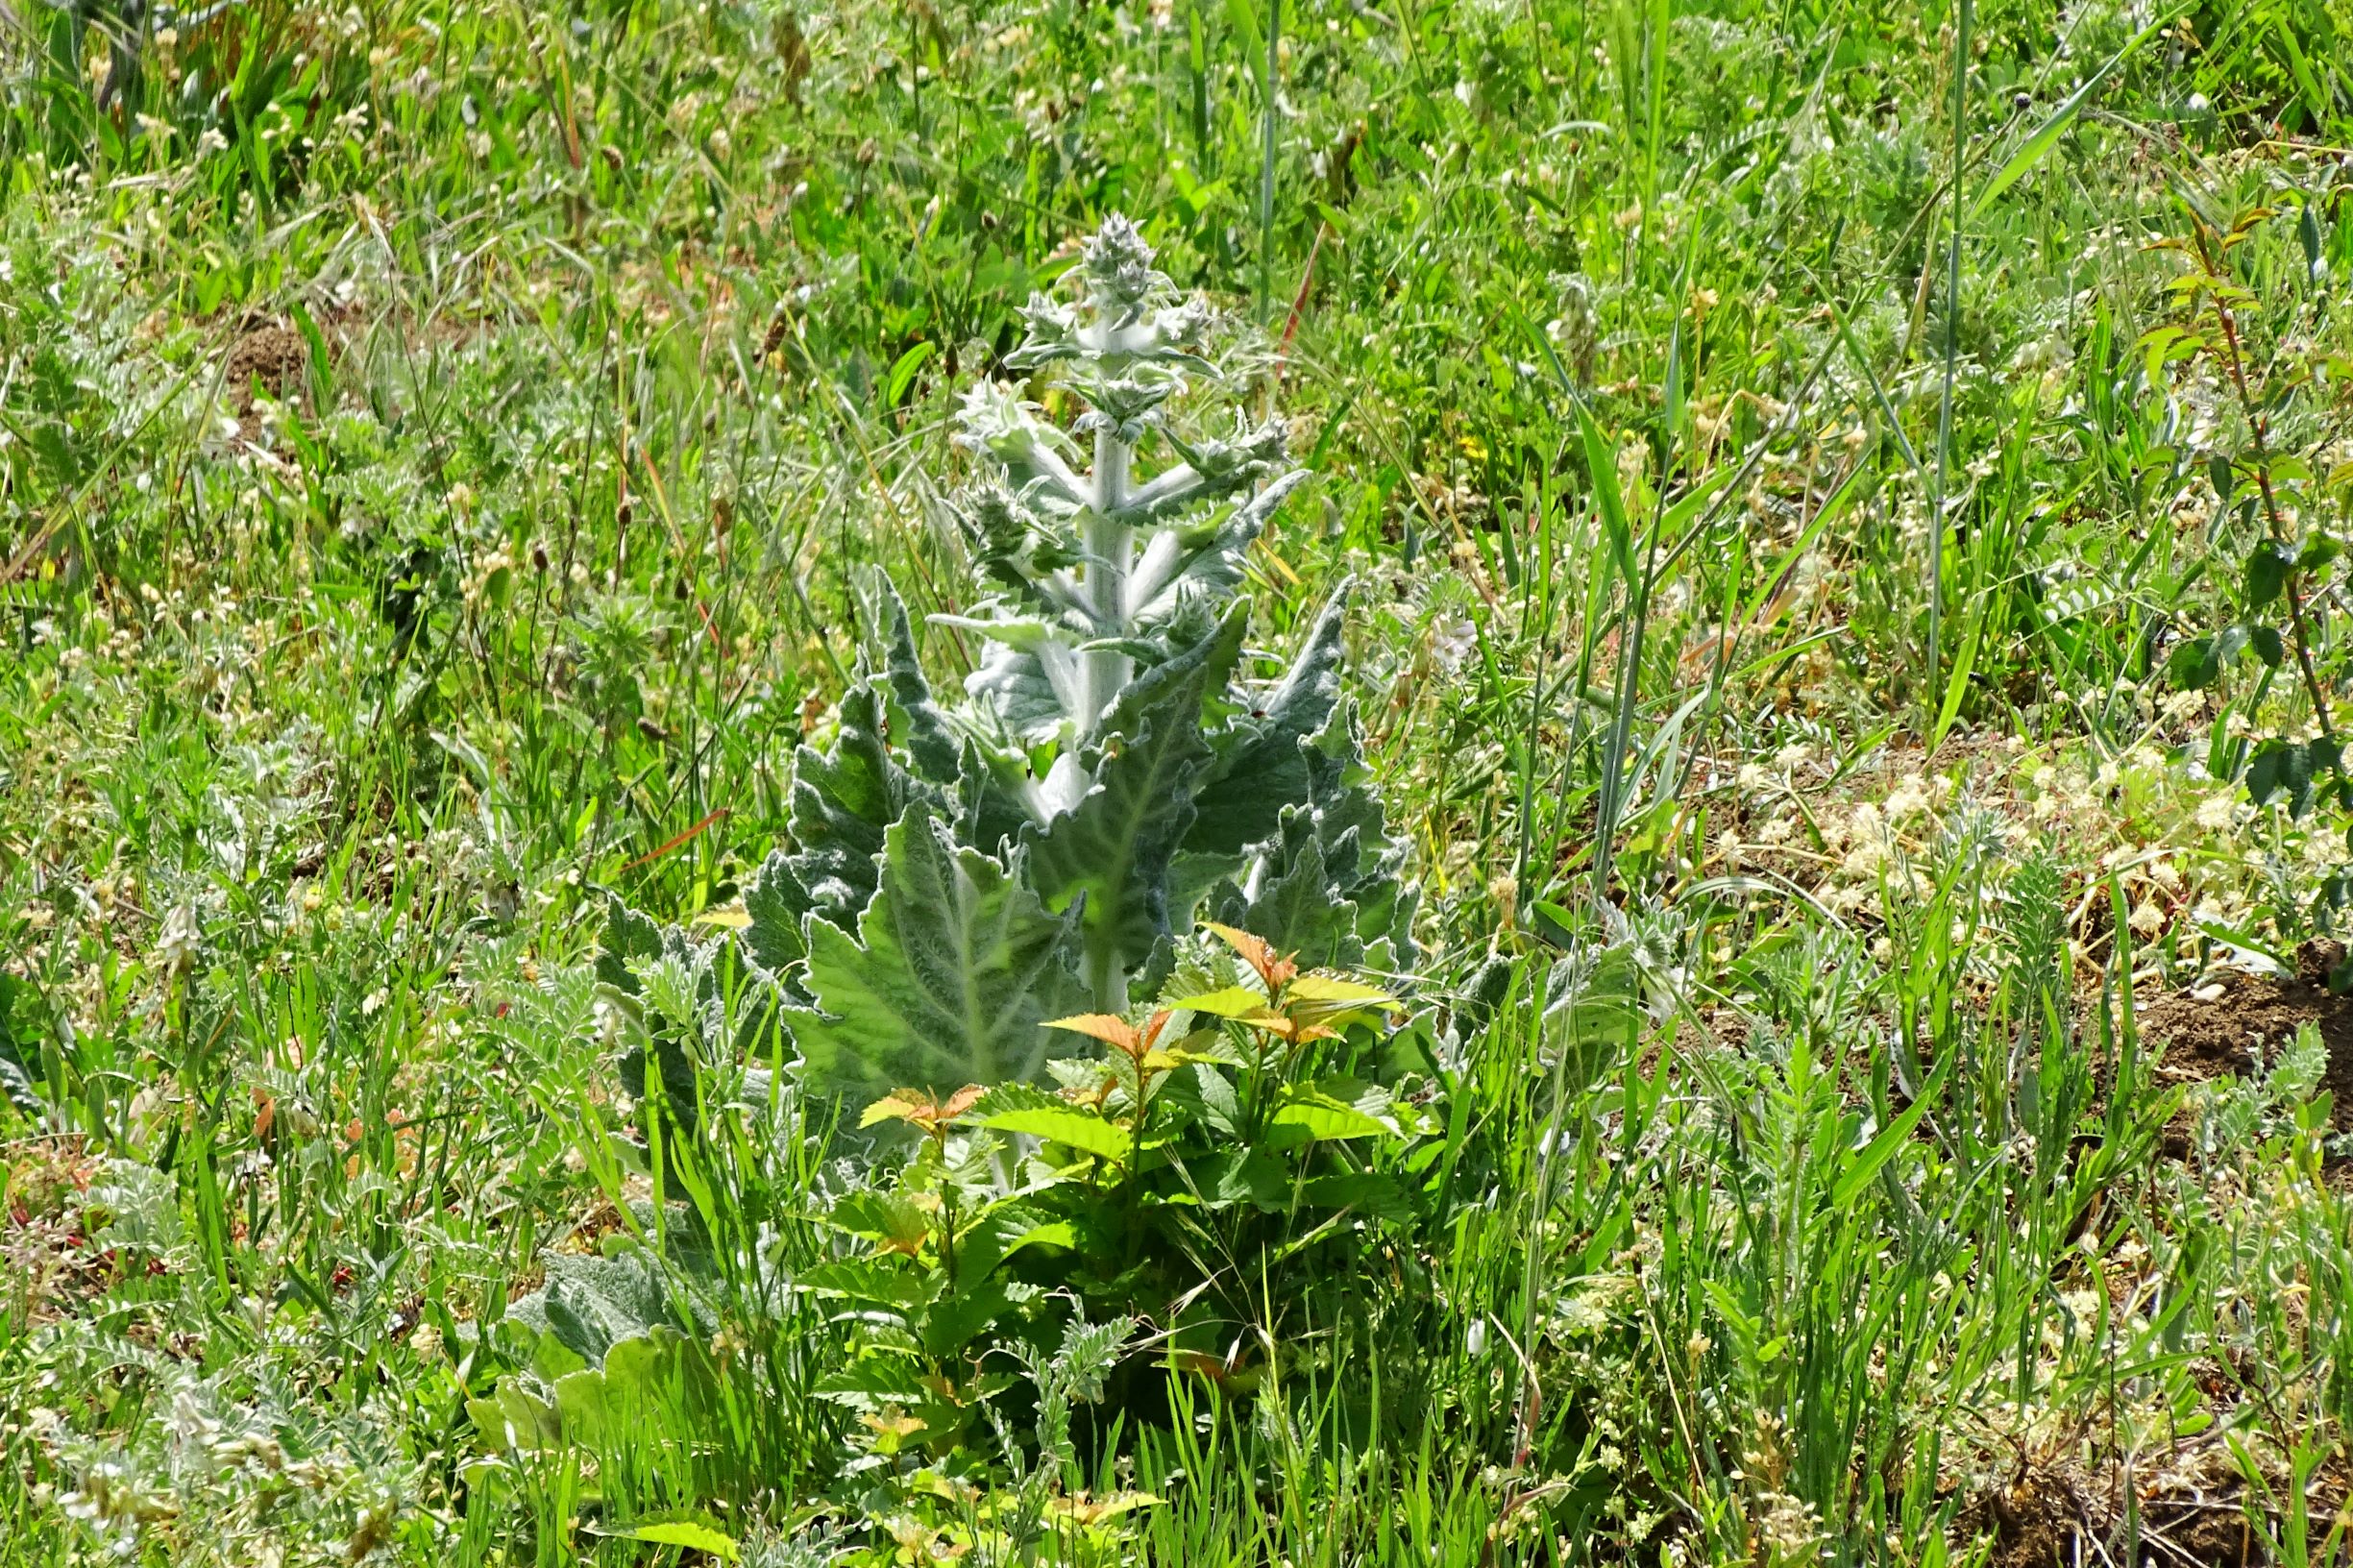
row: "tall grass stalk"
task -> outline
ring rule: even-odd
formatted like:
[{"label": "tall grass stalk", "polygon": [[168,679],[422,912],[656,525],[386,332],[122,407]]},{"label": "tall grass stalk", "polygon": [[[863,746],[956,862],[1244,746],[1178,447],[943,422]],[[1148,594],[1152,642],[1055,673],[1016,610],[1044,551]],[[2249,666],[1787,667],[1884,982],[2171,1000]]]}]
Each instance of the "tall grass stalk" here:
[{"label": "tall grass stalk", "polygon": [[1938,734],[1937,714],[1941,700],[1944,544],[1949,488],[1960,312],[1960,289],[1965,224],[1964,186],[1968,142],[1968,86],[1973,65],[1974,0],[1958,0],[1951,102],[1951,151],[1949,181],[1949,233],[1946,274],[1945,324],[1934,496],[1927,523],[1928,562],[1926,652],[1922,691],[1924,741]]}]

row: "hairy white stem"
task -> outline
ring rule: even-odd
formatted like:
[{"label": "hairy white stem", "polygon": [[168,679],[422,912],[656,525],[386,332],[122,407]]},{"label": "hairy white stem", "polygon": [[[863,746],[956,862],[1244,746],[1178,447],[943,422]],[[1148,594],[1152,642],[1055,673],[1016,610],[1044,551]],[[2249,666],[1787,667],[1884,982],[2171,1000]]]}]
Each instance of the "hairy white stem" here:
[{"label": "hairy white stem", "polygon": [[[1108,427],[1096,430],[1091,502],[1087,536],[1090,597],[1096,636],[1117,636],[1125,633],[1124,592],[1132,548],[1132,530],[1118,516],[1127,505],[1132,450]],[[1091,729],[1133,674],[1133,661],[1123,653],[1096,650],[1084,655],[1082,723]]]},{"label": "hairy white stem", "polygon": [[[1124,598],[1132,550],[1132,530],[1118,516],[1127,504],[1132,449],[1107,425],[1096,431],[1091,517],[1088,525],[1089,573],[1096,636],[1118,636],[1126,631]],[[1086,726],[1092,728],[1133,674],[1133,661],[1126,654],[1097,649],[1082,655]],[[1123,1013],[1127,1004],[1127,976],[1111,932],[1094,933],[1088,956],[1089,979],[1099,1010]]]}]

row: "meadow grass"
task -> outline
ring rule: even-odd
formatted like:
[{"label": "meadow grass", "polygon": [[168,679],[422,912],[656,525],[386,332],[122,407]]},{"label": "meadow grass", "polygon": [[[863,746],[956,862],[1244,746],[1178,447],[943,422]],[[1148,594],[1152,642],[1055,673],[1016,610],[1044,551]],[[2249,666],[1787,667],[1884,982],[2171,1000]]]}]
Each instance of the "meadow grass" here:
[{"label": "meadow grass", "polygon": [[[2346,508],[2353,14],[2343,4],[1487,3],[734,3],[15,4],[0,29],[0,1564],[762,1562],[2342,1564],[2353,1559],[2353,1218],[2344,1179],[2353,1028],[2325,991],[2348,818],[2309,751],[2342,709]],[[1326,1213],[1272,1199],[1218,1286],[1246,1304],[1214,1357],[1158,1355],[1149,1309],[1126,1352],[1008,1346],[952,1444],[837,1394],[871,1326],[806,1285],[849,1249],[832,1215],[870,1177],[848,1108],[797,1090],[772,995],[739,967],[678,1010],[725,1045],[696,1073],[694,1134],[649,1150],[624,1012],[595,969],[610,894],[718,944],[791,821],[797,749],[839,734],[876,568],[898,586],[941,687],[973,670],[977,568],[954,519],[956,401],[1020,341],[1019,309],[1110,212],[1135,218],[1177,284],[1213,304],[1225,390],[1313,473],[1249,554],[1249,677],[1275,673],[1350,575],[1348,689],[1422,908],[1379,1075],[1423,1128],[1394,1159],[1410,1202]],[[599,1258],[637,1260],[655,1352],[585,1367],[509,1311]]]}]

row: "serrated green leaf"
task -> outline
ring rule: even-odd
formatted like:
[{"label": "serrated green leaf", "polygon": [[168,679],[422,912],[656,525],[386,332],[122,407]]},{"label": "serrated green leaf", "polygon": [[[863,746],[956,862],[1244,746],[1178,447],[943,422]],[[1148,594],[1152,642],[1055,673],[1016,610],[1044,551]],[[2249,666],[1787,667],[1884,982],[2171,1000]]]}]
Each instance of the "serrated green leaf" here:
[{"label": "serrated green leaf", "polygon": [[772,977],[785,975],[807,955],[802,922],[813,902],[783,851],[772,851],[745,889],[744,903],[748,922],[738,939],[749,960]]},{"label": "serrated green leaf", "polygon": [[879,888],[858,923],[857,939],[825,922],[812,922],[808,986],[824,1017],[796,1024],[806,1077],[830,1090],[876,1096],[899,1086],[936,1088],[1032,1076],[1049,1049],[1043,1019],[1074,1011],[1082,1000],[1067,966],[1074,916],[1053,916],[1019,883],[1018,867],[949,843],[927,807],[918,802],[888,830]]},{"label": "serrated green leaf", "polygon": [[1286,1088],[1268,1120],[1269,1128],[1291,1129],[1316,1140],[1336,1140],[1368,1137],[1397,1137],[1402,1132],[1390,1112],[1386,1091],[1349,1078],[1332,1078]]},{"label": "serrated green leaf", "polygon": [[1034,1212],[1017,1205],[998,1208],[959,1236],[956,1242],[960,1282],[984,1276],[1012,1255],[1030,1246],[1071,1248],[1077,1244],[1076,1234],[1067,1219],[1040,1219]]},{"label": "serrated green leaf", "polygon": [[842,928],[851,926],[879,883],[876,860],[888,830],[917,801],[941,810],[946,802],[939,788],[917,778],[895,760],[884,739],[885,698],[871,683],[862,681],[846,693],[840,704],[840,735],[832,750],[822,755],[804,746],[797,752],[790,821],[794,846],[787,859],[808,895],[812,912]]},{"label": "serrated green leaf", "polygon": [[1214,919],[1262,937],[1279,951],[1295,954],[1302,966],[1353,968],[1364,959],[1357,906],[1346,896],[1344,876],[1336,873],[1334,859],[1352,866],[1360,855],[1354,828],[1342,829],[1329,847],[1319,830],[1325,825],[1307,805],[1286,807],[1279,840],[1264,852],[1267,867],[1255,877],[1257,896],[1245,898],[1238,887],[1222,890],[1210,900]]},{"label": "serrated green leaf", "polygon": [[906,607],[888,576],[876,572],[873,591],[879,613],[894,736],[903,745],[917,773],[936,784],[947,784],[959,779],[962,747],[944,713],[937,706],[922,670]]},{"label": "serrated green leaf", "polygon": [[805,1294],[842,1299],[889,1308],[899,1313],[911,1313],[930,1298],[926,1284],[904,1266],[903,1262],[877,1258],[829,1260],[804,1269],[795,1280],[792,1287]]},{"label": "serrated green leaf", "polygon": [[596,965],[599,981],[626,995],[636,996],[639,987],[633,965],[661,957],[667,952],[662,927],[650,918],[629,907],[616,894],[605,894],[605,925],[600,938]]},{"label": "serrated green leaf", "polygon": [[881,1249],[915,1255],[931,1235],[930,1217],[904,1193],[869,1188],[846,1195],[826,1216],[830,1225],[871,1240]]},{"label": "serrated green leaf", "polygon": [[935,1303],[923,1318],[919,1335],[926,1352],[936,1357],[953,1357],[966,1350],[975,1340],[989,1335],[1011,1310],[1040,1294],[1039,1286],[1002,1277],[983,1274],[972,1277],[966,1286]]},{"label": "serrated green leaf", "polygon": [[1395,998],[1378,987],[1366,983],[1335,976],[1307,974],[1294,979],[1285,991],[1286,1000],[1308,1000],[1322,1003],[1342,1003],[1377,1008],[1394,1005]]},{"label": "serrated green leaf", "polygon": [[1127,1129],[1108,1120],[1099,1111],[1070,1103],[1042,1090],[1009,1085],[993,1091],[975,1109],[972,1119],[979,1125],[994,1130],[1035,1137],[1115,1163],[1125,1163],[1132,1150],[1132,1139]]},{"label": "serrated green leaf", "polygon": [[726,1561],[736,1560],[741,1555],[739,1547],[732,1537],[709,1526],[684,1521],[646,1523],[624,1531],[605,1532],[617,1538],[700,1552]]},{"label": "serrated green leaf", "polygon": [[1188,851],[1230,856],[1275,834],[1283,806],[1307,800],[1311,785],[1309,763],[1303,748],[1329,722],[1340,697],[1339,673],[1344,654],[1343,625],[1350,585],[1345,579],[1333,594],[1282,682],[1255,714],[1235,720],[1228,733],[1213,741],[1217,753],[1198,792],[1196,820],[1185,838]]},{"label": "serrated green leaf", "polygon": [[887,1405],[909,1407],[922,1404],[931,1396],[919,1368],[909,1357],[875,1352],[863,1357],[820,1381],[817,1390],[819,1397],[856,1409],[878,1409]]},{"label": "serrated green leaf", "polygon": [[1269,1016],[1267,1000],[1263,992],[1245,987],[1236,986],[1172,1000],[1165,1004],[1170,1011],[1206,1013],[1218,1017],[1238,1020]]}]

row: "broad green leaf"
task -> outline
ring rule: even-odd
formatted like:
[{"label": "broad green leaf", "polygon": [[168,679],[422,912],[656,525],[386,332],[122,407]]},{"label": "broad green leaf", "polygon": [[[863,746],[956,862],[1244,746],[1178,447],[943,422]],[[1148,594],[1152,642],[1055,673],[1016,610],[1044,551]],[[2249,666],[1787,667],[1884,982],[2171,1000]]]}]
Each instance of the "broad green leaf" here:
[{"label": "broad green leaf", "polygon": [[619,1538],[700,1552],[726,1561],[737,1560],[741,1551],[733,1538],[709,1526],[680,1521],[676,1522],[644,1524],[616,1533]]},{"label": "broad green leaf", "polygon": [[840,735],[834,749],[822,755],[804,746],[797,753],[789,823],[795,847],[786,858],[809,897],[812,911],[839,927],[849,927],[878,886],[875,857],[883,850],[886,832],[919,800],[939,808],[945,802],[939,789],[914,777],[894,759],[885,741],[885,698],[870,683],[861,682],[845,695],[840,705]]},{"label": "broad green leaf", "polygon": [[1285,991],[1285,1011],[1302,1025],[1321,1025],[1336,1029],[1397,1004],[1395,998],[1375,987],[1360,982],[1324,975],[1309,974],[1297,977]]},{"label": "broad green leaf", "polygon": [[1212,740],[1218,754],[1198,791],[1197,816],[1185,840],[1189,852],[1232,855],[1276,833],[1283,805],[1306,800],[1311,784],[1304,746],[1327,724],[1340,698],[1339,673],[1344,654],[1342,632],[1350,584],[1344,581],[1334,593],[1281,684],[1251,716],[1235,720],[1228,733]]},{"label": "broad green leaf", "polygon": [[2275,739],[2262,744],[2249,765],[2246,777],[2249,794],[2259,806],[2283,794],[2287,795],[2292,816],[2300,817],[2311,803],[2315,772],[2315,757],[2309,747]]},{"label": "broad green leaf", "polygon": [[1223,1208],[1245,1202],[1263,1209],[1279,1206],[1288,1198],[1293,1182],[1284,1164],[1261,1149],[1229,1149],[1194,1164],[1193,1174],[1208,1207]]},{"label": "broad green leaf", "polygon": [[1167,1004],[1171,1011],[1190,1011],[1235,1020],[1244,1020],[1270,1016],[1266,997],[1262,992],[1247,987],[1236,986],[1210,992],[1188,996]]},{"label": "broad green leaf", "polygon": [[1115,1163],[1124,1163],[1133,1149],[1129,1130],[1106,1119],[1099,1111],[1072,1104],[1042,1090],[1010,1084],[991,1093],[975,1111],[973,1120],[990,1129],[1040,1138]]},{"label": "broad green leaf", "polygon": [[1407,1218],[1415,1211],[1409,1194],[1394,1177],[1383,1172],[1343,1172],[1312,1178],[1303,1185],[1302,1201],[1312,1207],[1355,1210],[1370,1216],[1384,1218]]},{"label": "broad green leaf", "polygon": [[959,779],[961,746],[944,713],[936,704],[921,667],[906,607],[887,576],[873,573],[873,593],[880,620],[893,735],[903,746],[919,774],[936,784],[949,784]]},{"label": "broad green leaf", "polygon": [[1386,1091],[1348,1078],[1333,1078],[1287,1088],[1268,1119],[1269,1128],[1295,1129],[1311,1139],[1333,1140],[1370,1137],[1397,1137],[1402,1132],[1390,1112]]},{"label": "broad green leaf", "polygon": [[2294,558],[2285,547],[2267,542],[2256,546],[2247,558],[2245,574],[2245,593],[2249,608],[2264,608],[2278,599],[2284,590],[2288,575],[2294,565]]},{"label": "broad green leaf", "polygon": [[611,1403],[607,1398],[607,1379],[601,1369],[588,1368],[569,1373],[553,1381],[552,1391],[561,1430],[569,1442],[584,1446],[595,1444],[602,1440],[609,1427]]},{"label": "broad green leaf", "polygon": [[2219,678],[2220,665],[2215,638],[2198,637],[2185,640],[2175,645],[2168,655],[2166,669],[2168,682],[2177,690],[2192,691],[2204,689]]},{"label": "broad green leaf", "polygon": [[797,1018],[794,1029],[808,1078],[827,1089],[876,1096],[901,1086],[935,1088],[1027,1077],[1038,1071],[1048,1050],[1043,1019],[1074,1011],[1080,999],[1067,967],[1073,916],[1054,917],[1020,883],[1018,855],[1012,866],[949,843],[927,807],[918,802],[888,831],[878,891],[858,922],[858,938],[823,921],[812,921],[807,984],[823,1017]]},{"label": "broad green leaf", "polygon": [[559,1347],[565,1356],[548,1366],[601,1365],[616,1345],[677,1325],[666,1272],[697,1269],[703,1259],[681,1245],[666,1263],[623,1235],[625,1241],[606,1257],[550,1252],[541,1261],[546,1279],[541,1288],[510,1304],[507,1316],[543,1335],[543,1346]]}]

